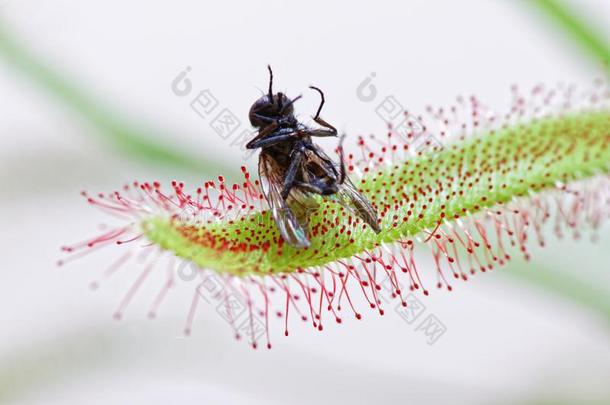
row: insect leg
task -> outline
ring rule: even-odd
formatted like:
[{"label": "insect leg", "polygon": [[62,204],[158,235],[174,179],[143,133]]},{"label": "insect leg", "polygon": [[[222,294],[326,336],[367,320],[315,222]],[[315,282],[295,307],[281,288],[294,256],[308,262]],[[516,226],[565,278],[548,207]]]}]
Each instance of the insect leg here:
[{"label": "insect leg", "polygon": [[253,149],[271,146],[288,140],[294,137],[294,132],[289,132],[291,133],[285,134],[271,135],[271,136],[263,138],[262,139],[260,135],[258,136],[247,144],[246,145],[246,149]]},{"label": "insect leg", "polygon": [[269,73],[270,76],[269,81],[269,85],[268,94],[269,102],[272,103],[273,101],[273,94],[272,90],[273,78],[273,73],[270,65],[267,66]]},{"label": "insect leg", "polygon": [[253,113],[254,116],[258,119],[269,124],[276,123],[278,120],[275,118],[273,118],[258,114],[259,113]]},{"label": "insect leg", "polygon": [[295,177],[298,170],[300,166],[304,153],[302,149],[295,149],[291,155],[291,162],[284,179],[284,187],[281,194],[282,198],[286,200],[295,182]]},{"label": "insect leg", "polygon": [[345,180],[346,175],[343,154],[342,142],[345,135],[342,135],[339,145],[339,151],[340,159],[341,163],[339,172],[337,172],[334,162],[329,159],[326,155],[320,154],[319,150],[317,149],[315,145],[311,144],[305,144],[304,146],[311,151],[320,159],[326,163],[333,171],[335,176],[338,176],[339,178],[338,184],[343,184]]},{"label": "insect leg", "polygon": [[[304,131],[307,135],[315,137],[332,137],[337,135],[337,131],[333,128],[332,130],[316,129]],[[322,120],[319,117],[318,120]]]},{"label": "insect leg", "polygon": [[338,190],[336,185],[330,185],[317,181],[313,183],[309,183],[301,181],[294,181],[294,186],[298,186],[300,188],[310,192],[322,195],[330,195],[336,193]]},{"label": "insect leg", "polygon": [[314,86],[309,86],[309,88],[310,88],[317,91],[320,95],[321,97],[321,101],[317,111],[314,117],[313,118],[314,120],[318,119],[323,106],[325,102],[324,93],[318,88]]},{"label": "insect leg", "polygon": [[313,130],[310,136],[336,136],[337,132],[336,128],[328,123],[319,116],[323,106],[325,102],[324,93],[318,88],[314,86],[310,86],[311,89],[315,90],[319,93],[321,97],[321,101],[317,111],[313,119],[317,123],[322,126],[329,129],[327,130]]},{"label": "insect leg", "polygon": [[277,123],[273,123],[266,126],[266,127],[259,131],[259,133],[251,140],[250,140],[246,146],[247,149],[253,149],[257,147],[255,146],[251,146],[260,140],[264,138],[269,134],[274,132],[278,127]]},{"label": "insect leg", "polygon": [[269,134],[273,133],[274,132],[278,129],[279,125],[277,121],[275,121],[260,130],[256,137],[250,142],[263,138]]},{"label": "insect leg", "polygon": [[345,134],[342,134],[340,138],[339,145],[338,145],[340,164],[340,171],[339,184],[343,184],[345,182],[346,174],[344,157],[343,146],[343,141],[345,137]]},{"label": "insect leg", "polygon": [[280,104],[280,114],[281,114],[289,107],[295,102],[301,98],[302,98],[302,95],[300,95],[291,100],[286,104],[282,106]]}]

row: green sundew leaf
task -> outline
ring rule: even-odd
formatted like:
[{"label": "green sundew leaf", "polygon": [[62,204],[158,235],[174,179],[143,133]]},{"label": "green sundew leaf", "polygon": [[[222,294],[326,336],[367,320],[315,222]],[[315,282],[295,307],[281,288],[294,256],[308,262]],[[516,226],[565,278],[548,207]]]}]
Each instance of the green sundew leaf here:
[{"label": "green sundew leaf", "polygon": [[0,22],[0,57],[26,77],[44,89],[58,101],[67,105],[95,126],[100,131],[92,131],[100,136],[103,140],[129,156],[140,159],[152,164],[164,164],[199,174],[215,175],[221,173],[230,178],[238,173],[233,169],[220,161],[210,159],[209,153],[196,156],[184,149],[175,147],[165,142],[155,140],[149,135],[151,131],[142,126],[131,123],[90,95],[84,90],[58,72],[38,60],[12,38],[6,29],[2,27]]},{"label": "green sundew leaf", "polygon": [[199,225],[186,224],[176,220],[157,216],[144,220],[141,227],[150,241],[182,258],[192,260],[201,267],[238,275],[281,273],[328,264],[383,245],[411,239],[447,220],[467,219],[486,208],[495,207],[517,200],[529,201],[532,196],[555,189],[558,182],[568,184],[610,172],[610,113],[602,111],[577,113],[560,117],[540,119],[470,138],[440,151],[394,164],[392,168],[365,175],[357,185],[372,203],[381,208],[381,232],[377,235],[360,221],[352,222],[346,210],[332,201],[320,199],[320,208],[311,215],[310,224],[312,231],[311,246],[304,250],[283,244],[269,212],[254,213],[231,221]]},{"label": "green sundew leaf", "polygon": [[530,3],[537,7],[542,11],[576,43],[587,53],[596,60],[602,63],[607,72],[610,72],[610,46],[607,37],[600,33],[581,16],[579,16],[576,12],[559,0],[530,0]]}]

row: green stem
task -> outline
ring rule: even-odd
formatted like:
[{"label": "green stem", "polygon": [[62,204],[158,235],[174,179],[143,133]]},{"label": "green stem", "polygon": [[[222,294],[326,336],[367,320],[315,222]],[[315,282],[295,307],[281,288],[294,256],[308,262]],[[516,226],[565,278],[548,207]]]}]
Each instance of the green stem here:
[{"label": "green stem", "polygon": [[510,266],[510,270],[501,274],[506,274],[536,286],[542,289],[571,300],[587,308],[593,309],[596,313],[603,317],[610,326],[610,302],[608,290],[596,283],[587,282],[587,279],[580,278],[577,274],[571,275],[563,271],[554,271],[539,263],[532,265],[518,265]]},{"label": "green stem", "polygon": [[218,160],[214,161],[209,158],[210,152],[203,152],[196,156],[189,153],[186,149],[174,147],[165,142],[159,141],[150,136],[151,131],[132,124],[91,96],[83,89],[79,87],[46,64],[42,63],[22,46],[13,40],[0,20],[0,56],[11,66],[16,69],[27,78],[45,90],[57,100],[68,106],[98,129],[98,133],[103,140],[129,156],[141,159],[149,163],[169,165],[189,172],[193,172],[199,175],[203,174],[214,175],[221,173],[230,178],[236,173],[234,169]]},{"label": "green stem", "polygon": [[561,1],[557,0],[530,0],[530,3],[536,6],[543,12],[559,27],[568,35],[586,52],[596,60],[602,63],[607,72],[610,72],[610,46],[606,37],[595,29],[581,16]]}]

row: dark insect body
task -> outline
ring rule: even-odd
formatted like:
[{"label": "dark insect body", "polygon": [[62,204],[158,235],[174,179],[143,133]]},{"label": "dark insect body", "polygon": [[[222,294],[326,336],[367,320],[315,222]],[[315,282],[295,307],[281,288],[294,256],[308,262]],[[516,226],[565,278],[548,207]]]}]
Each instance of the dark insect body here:
[{"label": "dark insect body", "polygon": [[312,141],[311,137],[337,137],[337,130],[319,116],[325,101],[323,92],[317,87],[309,86],[320,94],[321,101],[313,120],[323,128],[311,128],[299,122],[294,115],[294,104],[301,96],[291,99],[281,92],[274,94],[272,90],[273,74],[270,66],[268,66],[270,77],[268,93],[255,101],[250,110],[249,117],[251,124],[258,129],[258,135],[247,144],[248,149],[261,148],[259,159],[259,177],[274,220],[284,240],[292,246],[301,248],[308,247],[310,243],[307,233],[309,217],[308,211],[317,207],[316,203],[310,198],[312,194],[330,196],[364,221],[376,232],[380,232],[377,213],[369,202],[356,188],[346,175],[342,149],[339,145],[340,165],[336,164],[316,145]]}]

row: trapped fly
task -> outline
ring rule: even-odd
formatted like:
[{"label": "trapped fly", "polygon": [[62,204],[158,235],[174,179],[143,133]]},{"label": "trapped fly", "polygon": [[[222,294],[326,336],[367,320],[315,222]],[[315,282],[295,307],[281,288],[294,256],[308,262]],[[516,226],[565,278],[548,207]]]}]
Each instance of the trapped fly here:
[{"label": "trapped fly", "polygon": [[308,210],[315,206],[310,196],[316,194],[332,197],[368,224],[376,233],[380,232],[377,213],[370,203],[357,189],[346,175],[341,142],[339,146],[340,163],[336,164],[325,154],[321,148],[312,142],[312,137],[337,137],[337,130],[319,116],[325,101],[323,92],[317,87],[309,86],[320,94],[321,101],[313,120],[323,128],[311,128],[299,122],[294,115],[294,104],[301,96],[290,99],[281,92],[273,93],[273,73],[270,66],[268,66],[270,76],[268,93],[254,102],[250,109],[249,120],[258,131],[257,135],[245,146],[249,149],[261,149],[259,157],[259,175],[262,187],[276,225],[285,241],[294,247],[303,248],[310,246],[308,234]]}]

